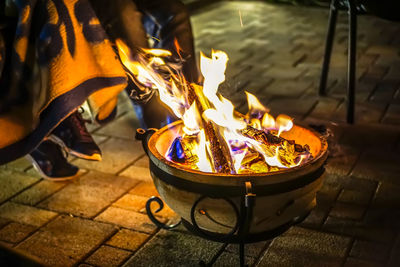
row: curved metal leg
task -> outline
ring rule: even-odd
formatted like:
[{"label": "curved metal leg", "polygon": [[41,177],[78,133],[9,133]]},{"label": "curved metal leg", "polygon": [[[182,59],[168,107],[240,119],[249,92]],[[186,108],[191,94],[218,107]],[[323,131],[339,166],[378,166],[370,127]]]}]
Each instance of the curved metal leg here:
[{"label": "curved metal leg", "polygon": [[[240,227],[240,215],[239,210],[231,199],[227,198],[220,198],[223,200],[232,207],[236,218],[236,222],[235,224],[229,232],[219,239],[223,242],[230,242],[231,237],[233,237]],[[194,203],[191,209],[190,215],[191,217],[191,222],[196,234],[201,236],[205,238],[212,239],[212,236],[208,233],[201,229],[198,224],[196,219],[195,214],[196,213],[198,204],[202,202],[203,200],[207,198],[208,197],[204,195],[200,197],[194,202]],[[202,214],[205,215],[207,214],[207,211],[201,210]],[[222,224],[217,223],[220,225]]]},{"label": "curved metal leg", "polygon": [[319,95],[323,96],[326,95],[326,88],[328,75],[331,56],[334,38],[337,19],[338,10],[337,3],[338,5],[338,0],[332,0],[330,8],[330,14],[329,18],[328,31],[326,40],[325,51],[323,62],[322,70],[319,89]]},{"label": "curved metal leg", "polygon": [[164,204],[162,200],[159,197],[153,196],[146,202],[146,211],[149,218],[156,226],[161,228],[163,229],[170,230],[180,225],[181,221],[180,221],[177,223],[172,225],[168,225],[161,222],[154,216],[151,210],[151,204],[152,202],[156,202],[159,204],[159,208],[155,211],[156,213],[162,210],[164,206]]}]

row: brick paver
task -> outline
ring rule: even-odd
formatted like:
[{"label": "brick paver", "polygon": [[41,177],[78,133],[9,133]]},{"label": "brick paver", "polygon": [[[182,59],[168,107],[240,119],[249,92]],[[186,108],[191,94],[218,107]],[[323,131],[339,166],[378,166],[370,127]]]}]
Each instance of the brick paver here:
[{"label": "brick paver", "polygon": [[148,238],[149,240],[149,235],[147,234],[129,230],[125,229],[121,229],[118,233],[113,236],[106,244],[115,247],[131,251],[135,251],[143,245]]},{"label": "brick paver", "polygon": [[107,266],[111,267],[115,266],[119,266],[132,254],[128,251],[119,249],[107,246],[102,246],[88,258],[85,262],[92,265],[97,266]]},{"label": "brick paver", "polygon": [[70,184],[62,190],[53,195],[40,204],[40,207],[60,212],[69,213],[77,216],[88,217],[94,217],[109,205],[137,184],[137,181],[130,178],[113,176],[113,175],[96,172],[90,172],[78,181]]},{"label": "brick paver", "polygon": [[111,225],[69,216],[61,216],[47,225],[43,228],[17,246],[18,249],[39,257],[47,264],[53,266],[69,266],[82,259],[85,255],[105,241],[105,239],[115,231],[116,227]]},{"label": "brick paver", "polygon": [[[267,4],[263,2],[223,1],[195,11],[191,17],[194,30],[196,49],[209,55],[211,48],[225,50],[230,58],[226,72],[226,82],[221,85],[220,92],[234,103],[239,111],[247,112],[244,90],[257,95],[273,114],[285,113],[295,118],[295,122],[326,126],[329,132],[326,136],[330,148],[324,183],[317,195],[317,206],[304,221],[277,238],[246,246],[246,263],[254,266],[400,266],[400,56],[400,25],[369,16],[360,16],[357,60],[356,125],[344,124],[346,108],[347,34],[346,13],[340,12],[326,97],[318,97],[317,92],[324,48],[328,11],[322,8]],[[221,245],[195,236],[180,226],[174,231],[159,230],[148,218],[145,211],[145,203],[149,197],[158,195],[151,178],[148,160],[140,142],[134,140],[135,130],[140,124],[126,95],[120,94],[117,118],[106,126],[88,125],[103,153],[103,161],[93,162],[70,158],[83,171],[76,181],[61,183],[55,183],[41,179],[25,158],[0,167],[0,245],[16,249],[25,255],[38,257],[41,261],[50,266],[197,266],[200,260],[209,260]],[[229,245],[214,266],[239,266],[238,245]],[[176,214],[166,206],[156,217],[162,222],[176,221]]]},{"label": "brick paver", "polygon": [[261,266],[339,266],[343,261],[346,255],[347,250],[351,243],[351,239],[347,237],[343,237],[336,235],[318,232],[296,227],[292,227],[291,229],[281,236],[274,239],[270,246],[261,260],[259,264]]}]

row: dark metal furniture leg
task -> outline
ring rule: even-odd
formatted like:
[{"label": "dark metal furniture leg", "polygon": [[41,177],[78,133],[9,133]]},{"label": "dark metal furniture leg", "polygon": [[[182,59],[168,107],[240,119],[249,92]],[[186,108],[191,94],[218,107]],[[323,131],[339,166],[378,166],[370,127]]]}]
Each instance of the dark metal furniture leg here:
[{"label": "dark metal furniture leg", "polygon": [[347,95],[348,93],[347,100],[347,122],[353,125],[354,121],[354,110],[355,100],[356,66],[356,54],[357,32],[357,14],[356,5],[354,0],[348,0],[349,10],[348,9],[349,19],[349,29],[348,52],[348,60]]},{"label": "dark metal furniture leg", "polygon": [[322,96],[326,95],[326,90],[327,80],[329,69],[330,61],[332,50],[335,32],[338,10],[338,0],[333,0],[331,1],[330,12],[328,28],[328,31],[326,40],[325,51],[323,62],[322,70],[319,89],[319,95]]},{"label": "dark metal furniture leg", "polygon": [[239,255],[240,263],[240,267],[244,267],[245,265],[244,251],[244,247],[245,245],[242,241],[239,245]]}]

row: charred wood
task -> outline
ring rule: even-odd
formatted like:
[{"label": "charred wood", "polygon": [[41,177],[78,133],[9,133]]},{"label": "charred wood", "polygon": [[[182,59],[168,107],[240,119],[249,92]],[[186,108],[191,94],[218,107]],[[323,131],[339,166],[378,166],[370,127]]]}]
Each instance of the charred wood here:
[{"label": "charred wood", "polygon": [[[221,173],[235,173],[235,170],[233,166],[233,163],[228,145],[224,139],[221,135],[218,130],[218,126],[213,123],[214,122],[204,120],[204,118],[201,118],[205,132],[206,138],[210,145],[210,151],[212,158],[213,165],[216,172]],[[203,112],[211,107],[206,98],[203,94],[201,87],[194,84],[188,86],[188,90],[187,94],[190,105],[195,102],[200,114],[203,114]]]}]

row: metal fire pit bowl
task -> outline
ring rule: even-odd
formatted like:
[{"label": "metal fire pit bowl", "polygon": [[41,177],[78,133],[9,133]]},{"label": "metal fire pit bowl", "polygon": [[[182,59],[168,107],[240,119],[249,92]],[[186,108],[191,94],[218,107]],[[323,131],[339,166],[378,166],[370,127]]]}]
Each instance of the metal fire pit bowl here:
[{"label": "metal fire pit bowl", "polygon": [[[229,174],[207,173],[187,168],[167,160],[164,156],[175,138],[175,133],[183,126],[182,121],[177,121],[158,130],[154,129],[144,130],[140,128],[137,132],[137,139],[142,140],[143,146],[150,160],[150,171],[155,185],[162,199],[180,216],[185,227],[195,234],[214,241],[234,243],[245,243],[261,241],[277,236],[305,218],[316,204],[316,193],[321,187],[324,174],[324,164],[327,158],[327,142],[316,132],[307,128],[295,125],[290,131],[282,133],[282,137],[293,140],[302,145],[309,144],[313,159],[297,167],[269,173],[241,174]],[[167,226],[157,222],[150,209],[151,202],[156,201],[162,210],[162,201],[158,198],[153,198],[148,201],[147,206],[148,216],[159,226],[167,229],[175,226]]]}]

